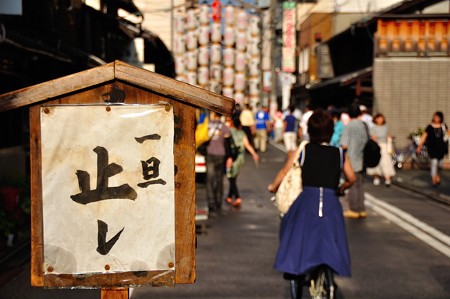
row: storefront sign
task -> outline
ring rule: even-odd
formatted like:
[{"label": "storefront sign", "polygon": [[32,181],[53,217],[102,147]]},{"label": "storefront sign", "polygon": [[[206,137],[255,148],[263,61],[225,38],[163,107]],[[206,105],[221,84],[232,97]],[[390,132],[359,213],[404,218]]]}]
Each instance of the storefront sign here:
[{"label": "storefront sign", "polygon": [[296,37],[296,31],[295,27],[296,21],[296,2],[287,1],[283,3],[283,23],[282,30],[283,34],[282,38],[283,40],[282,55],[282,71],[291,73],[295,71],[295,59]]}]

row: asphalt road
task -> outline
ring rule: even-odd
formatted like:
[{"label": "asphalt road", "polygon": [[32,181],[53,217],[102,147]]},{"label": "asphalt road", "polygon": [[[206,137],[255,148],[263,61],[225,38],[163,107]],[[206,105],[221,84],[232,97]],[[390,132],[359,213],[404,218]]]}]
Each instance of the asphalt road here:
[{"label": "asphalt road", "polygon": [[[360,298],[425,298],[446,299],[450,298],[450,256],[446,255],[445,246],[442,252],[429,245],[430,234],[423,240],[411,233],[422,229],[404,230],[408,227],[393,221],[404,217],[394,216],[390,218],[386,211],[396,212],[391,207],[398,208],[415,221],[409,221],[412,226],[424,223],[437,230],[446,238],[450,235],[449,217],[450,210],[448,206],[430,201],[428,197],[394,187],[374,186],[368,181],[365,186],[368,195],[369,215],[366,219],[346,220],[352,263],[352,278],[337,278],[339,298],[353,299]],[[261,298],[284,299],[290,298],[288,284],[277,271],[272,268],[274,256],[277,248],[279,220],[275,209],[269,200],[270,194],[266,192],[266,187],[284,161],[284,153],[270,145],[269,151],[261,156],[261,162],[258,169],[249,157],[237,182],[243,199],[242,208],[238,210],[225,205],[223,212],[207,220],[205,232],[197,235],[198,240],[197,259],[197,282],[192,285],[178,285],[173,288],[155,288],[143,287],[135,288],[131,293],[132,299],[163,298],[236,298],[257,299]],[[0,289],[0,299],[25,298],[100,298],[100,292],[96,290],[46,290],[29,287],[29,266],[25,266],[12,282]],[[198,190],[198,201],[200,205],[204,202],[204,186],[200,184]],[[390,206],[379,206],[379,202],[388,203]]]}]

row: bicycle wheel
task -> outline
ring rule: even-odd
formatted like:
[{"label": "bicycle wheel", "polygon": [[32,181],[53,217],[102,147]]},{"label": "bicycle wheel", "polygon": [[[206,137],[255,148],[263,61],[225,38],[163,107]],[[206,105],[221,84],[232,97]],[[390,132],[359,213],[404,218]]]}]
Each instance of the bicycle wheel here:
[{"label": "bicycle wheel", "polygon": [[429,160],[427,150],[425,146],[424,146],[420,152],[421,153],[416,153],[415,150],[412,154],[412,158],[415,163],[417,163],[420,168],[424,168],[428,166],[429,162]]},{"label": "bicycle wheel", "polygon": [[311,275],[310,280],[310,286],[309,291],[312,299],[335,299],[336,293],[336,287],[332,270],[326,266],[321,266],[316,272]]}]

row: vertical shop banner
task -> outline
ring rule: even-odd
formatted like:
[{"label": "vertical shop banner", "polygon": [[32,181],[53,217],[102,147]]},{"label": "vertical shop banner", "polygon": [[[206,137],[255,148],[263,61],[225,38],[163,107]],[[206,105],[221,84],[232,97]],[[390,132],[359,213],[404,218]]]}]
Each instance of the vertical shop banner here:
[{"label": "vertical shop banner", "polygon": [[282,52],[282,71],[291,73],[295,71],[295,60],[296,38],[296,31],[295,27],[296,21],[296,2],[286,1],[283,4],[283,13],[282,36],[283,43]]},{"label": "vertical shop banner", "polygon": [[69,106],[49,106],[41,109],[43,226],[44,246],[44,272],[52,274],[117,273],[131,271],[174,270],[175,260],[175,235],[174,136],[173,109],[167,109],[167,105],[133,105],[107,106],[101,105]]}]

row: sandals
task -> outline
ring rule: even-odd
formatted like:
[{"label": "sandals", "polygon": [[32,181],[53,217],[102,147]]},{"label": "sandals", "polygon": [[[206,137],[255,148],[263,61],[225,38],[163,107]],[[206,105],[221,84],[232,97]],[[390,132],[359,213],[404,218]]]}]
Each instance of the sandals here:
[{"label": "sandals", "polygon": [[241,198],[237,198],[233,204],[234,207],[240,207],[241,205],[241,200],[242,202]]},{"label": "sandals", "polygon": [[242,202],[241,198],[237,198],[233,203],[233,199],[231,197],[227,197],[225,200],[227,204],[229,204],[236,208],[241,206],[241,202]]}]

